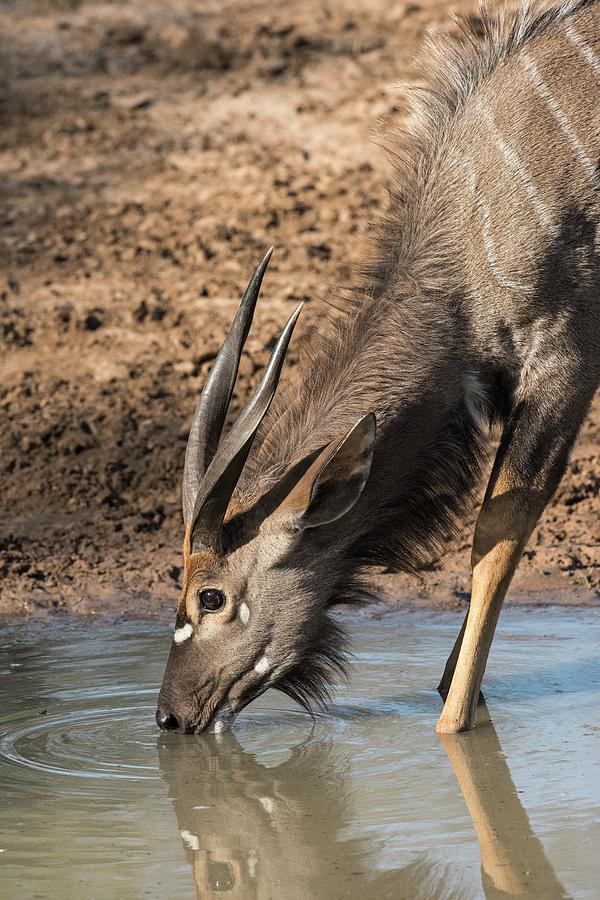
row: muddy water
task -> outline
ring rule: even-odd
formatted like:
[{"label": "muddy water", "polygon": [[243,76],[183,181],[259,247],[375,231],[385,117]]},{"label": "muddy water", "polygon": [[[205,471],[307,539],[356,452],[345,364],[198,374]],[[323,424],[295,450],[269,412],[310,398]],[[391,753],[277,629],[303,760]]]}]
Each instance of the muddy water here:
[{"label": "muddy water", "polygon": [[507,611],[503,617],[486,684],[491,723],[482,709],[480,725],[472,734],[440,741],[433,732],[441,701],[431,689],[460,623],[451,615],[392,613],[376,618],[351,617],[356,653],[351,684],[340,688],[329,715],[312,720],[274,694],[266,695],[239,718],[234,734],[202,737],[159,736],[153,722],[154,703],[170,638],[165,626],[142,624],[82,624],[70,620],[10,626],[0,642],[0,895],[4,898],[194,898],[221,897],[283,900],[353,898],[464,899],[485,897],[599,898],[600,874],[600,614],[596,611]]}]

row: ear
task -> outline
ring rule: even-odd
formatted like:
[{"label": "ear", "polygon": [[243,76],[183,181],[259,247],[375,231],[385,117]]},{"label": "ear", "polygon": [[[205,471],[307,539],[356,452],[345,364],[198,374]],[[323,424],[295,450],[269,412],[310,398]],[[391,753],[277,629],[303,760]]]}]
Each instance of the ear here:
[{"label": "ear", "polygon": [[357,422],[344,438],[332,442],[324,448],[281,505],[280,510],[290,517],[296,518],[302,528],[312,528],[335,521],[349,511],[360,497],[369,476],[374,448],[376,421],[373,413],[369,413]]}]

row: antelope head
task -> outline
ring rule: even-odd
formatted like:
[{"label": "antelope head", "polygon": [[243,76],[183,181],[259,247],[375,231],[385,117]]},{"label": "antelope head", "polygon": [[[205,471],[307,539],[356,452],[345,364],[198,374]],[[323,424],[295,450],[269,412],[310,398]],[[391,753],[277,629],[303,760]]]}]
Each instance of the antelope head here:
[{"label": "antelope head", "polygon": [[324,529],[351,511],[365,486],[371,466],[375,427],[372,413],[359,420],[350,431],[324,443],[285,471],[278,483],[248,505],[231,501],[258,429],[274,397],[286,352],[302,306],[293,312],[276,343],[260,383],[228,433],[222,433],[239,366],[240,357],[251,323],[263,276],[271,255],[269,251],[251,278],[234,321],[208,377],[193,418],[185,458],[182,492],[185,529],[183,586],[177,609],[175,630],[155,716],[160,729],[191,732],[226,730],[240,710],[270,687],[277,687],[307,707],[311,701],[324,702],[332,675],[343,669],[342,632],[327,614],[338,577],[340,547]]}]

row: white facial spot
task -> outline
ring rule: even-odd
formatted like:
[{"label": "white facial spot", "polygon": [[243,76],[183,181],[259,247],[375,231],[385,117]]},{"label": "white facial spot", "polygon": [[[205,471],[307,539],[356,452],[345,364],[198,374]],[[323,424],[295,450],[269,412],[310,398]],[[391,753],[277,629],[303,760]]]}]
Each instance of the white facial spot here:
[{"label": "white facial spot", "polygon": [[249,608],[245,602],[242,602],[239,608],[239,615],[240,619],[245,626],[248,622],[250,617],[250,612]]},{"label": "white facial spot", "polygon": [[262,675],[267,673],[271,669],[271,664],[267,657],[264,654],[257,662],[254,667],[255,672]]},{"label": "white facial spot", "polygon": [[191,637],[193,632],[192,625],[188,622],[183,626],[175,630],[174,635],[174,640],[176,644],[180,644]]},{"label": "white facial spot", "polygon": [[180,834],[182,838],[191,851],[196,852],[200,850],[200,845],[198,837],[186,830],[181,830]]},{"label": "white facial spot", "polygon": [[214,729],[214,733],[217,734],[221,733],[226,730],[226,724],[223,720],[219,720],[215,722]]}]

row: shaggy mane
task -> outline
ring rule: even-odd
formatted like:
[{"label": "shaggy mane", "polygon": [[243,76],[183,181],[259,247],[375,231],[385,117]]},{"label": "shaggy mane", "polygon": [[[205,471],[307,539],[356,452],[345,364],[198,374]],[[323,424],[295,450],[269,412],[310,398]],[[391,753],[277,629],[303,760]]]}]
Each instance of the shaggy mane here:
[{"label": "shaggy mane", "polygon": [[[453,137],[452,127],[475,93],[499,66],[532,39],[571,15],[593,5],[598,0],[571,0],[549,7],[536,3],[514,10],[487,11],[458,24],[455,35],[429,38],[420,60],[425,86],[408,88],[409,115],[385,133],[385,147],[393,163],[388,206],[373,225],[368,239],[373,246],[355,284],[342,294],[348,301],[343,314],[334,318],[325,306],[317,340],[305,339],[300,347],[302,378],[282,385],[261,428],[236,490],[236,499],[248,506],[274,485],[291,467],[329,441],[341,437],[368,410],[376,412],[381,453],[401,459],[411,437],[421,425],[413,407],[437,378],[440,385],[453,366],[463,365],[468,372],[470,353],[469,336],[459,318],[457,299],[465,291],[457,265],[460,253],[445,232],[444,204],[450,202],[443,181],[436,177]],[[411,465],[412,495],[400,489],[394,498],[381,482],[373,487],[371,497],[378,509],[376,525],[350,549],[346,572],[340,572],[340,596],[356,597],[365,586],[353,587],[360,566],[389,565],[414,573],[429,566],[457,534],[477,495],[490,434],[484,426],[499,415],[498,396],[482,397],[481,422],[476,422],[455,385],[447,387],[457,398],[455,412],[444,421],[439,441],[424,440],[422,457]],[[402,414],[408,421],[407,438],[394,431],[394,421]],[[348,514],[349,527],[361,525]]]}]

